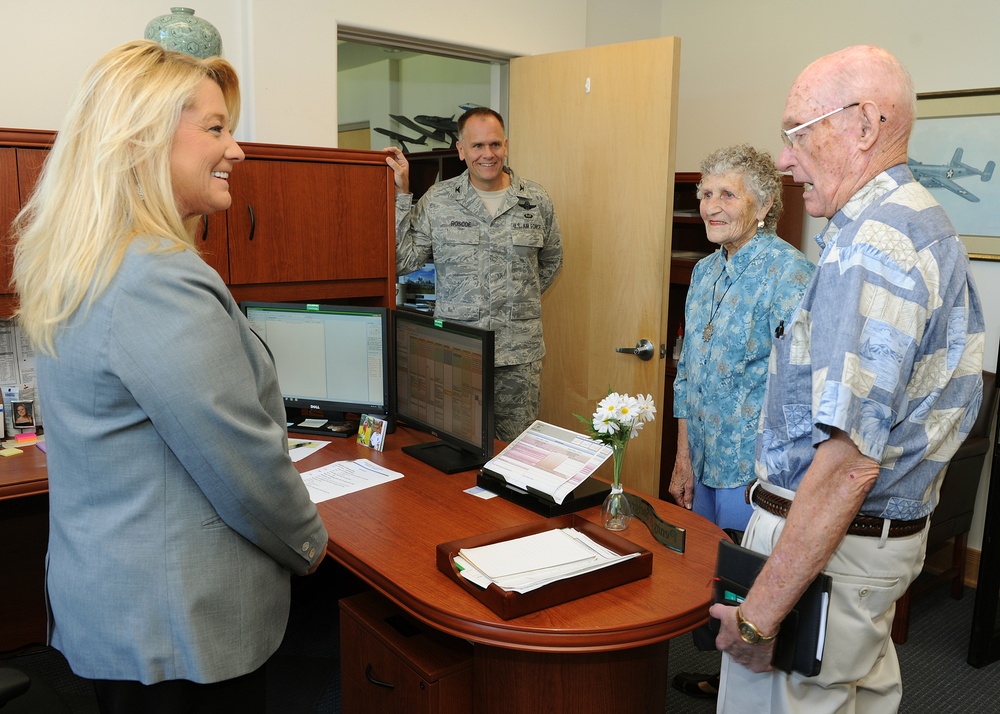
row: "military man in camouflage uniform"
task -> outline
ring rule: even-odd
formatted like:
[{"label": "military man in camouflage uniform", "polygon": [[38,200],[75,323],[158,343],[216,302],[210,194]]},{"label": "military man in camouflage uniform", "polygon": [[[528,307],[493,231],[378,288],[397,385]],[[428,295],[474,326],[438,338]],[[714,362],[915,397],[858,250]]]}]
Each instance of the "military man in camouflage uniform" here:
[{"label": "military man in camouflage uniform", "polygon": [[469,168],[461,176],[434,184],[413,208],[409,191],[408,164],[401,150],[391,147],[387,163],[396,171],[396,271],[401,275],[414,271],[433,259],[437,281],[435,317],[465,323],[495,332],[495,422],[497,438],[510,442],[539,416],[541,360],[545,352],[542,336],[541,294],[551,285],[563,262],[561,237],[551,198],[540,185],[522,178],[503,165],[509,149],[502,117],[491,109],[476,106],[459,117],[457,151]]}]

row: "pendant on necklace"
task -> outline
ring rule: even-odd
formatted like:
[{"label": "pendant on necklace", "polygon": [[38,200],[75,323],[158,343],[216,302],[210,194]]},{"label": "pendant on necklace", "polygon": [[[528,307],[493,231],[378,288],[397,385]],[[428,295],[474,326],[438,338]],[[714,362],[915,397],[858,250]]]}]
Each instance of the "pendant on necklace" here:
[{"label": "pendant on necklace", "polygon": [[711,339],[714,329],[711,320],[706,326],[703,331],[703,341],[707,342]]}]

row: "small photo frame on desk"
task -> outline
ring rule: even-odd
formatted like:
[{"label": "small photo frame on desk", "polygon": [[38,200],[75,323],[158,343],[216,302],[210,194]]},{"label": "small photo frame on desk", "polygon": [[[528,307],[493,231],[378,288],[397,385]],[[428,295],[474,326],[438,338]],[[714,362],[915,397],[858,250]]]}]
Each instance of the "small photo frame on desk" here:
[{"label": "small photo frame on desk", "polygon": [[381,452],[384,447],[384,441],[387,428],[387,421],[371,415],[362,415],[359,426],[357,439],[358,443]]},{"label": "small photo frame on desk", "polygon": [[19,430],[33,430],[35,427],[35,420],[33,402],[32,400],[11,400],[11,422],[14,429]]}]

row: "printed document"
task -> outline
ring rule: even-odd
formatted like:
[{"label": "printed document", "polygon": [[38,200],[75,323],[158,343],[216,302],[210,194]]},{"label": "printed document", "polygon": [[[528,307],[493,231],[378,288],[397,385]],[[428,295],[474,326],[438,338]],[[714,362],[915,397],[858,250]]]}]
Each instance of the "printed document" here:
[{"label": "printed document", "polygon": [[354,461],[339,461],[301,473],[302,477],[313,502],[317,503],[375,486],[403,477],[402,473],[386,469],[366,459],[359,459]]},{"label": "printed document", "polygon": [[612,448],[578,433],[540,421],[536,421],[483,467],[483,471],[503,479],[507,483],[525,491],[529,489],[549,495],[556,503],[562,504],[567,495],[585,480],[614,453]]}]

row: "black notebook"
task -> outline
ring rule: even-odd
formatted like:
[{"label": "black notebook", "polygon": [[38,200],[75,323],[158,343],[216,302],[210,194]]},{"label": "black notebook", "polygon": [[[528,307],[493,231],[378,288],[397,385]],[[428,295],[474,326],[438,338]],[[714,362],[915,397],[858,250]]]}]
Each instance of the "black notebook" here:
[{"label": "black notebook", "polygon": [[[771,665],[776,668],[789,673],[793,671],[808,676],[818,676],[821,667],[832,583],[830,576],[820,573],[806,590],[782,623],[776,639]],[[714,601],[734,606],[742,602],[766,561],[766,556],[738,545],[726,539],[720,541],[719,545],[714,594]],[[712,623],[717,632],[718,621]]]}]

